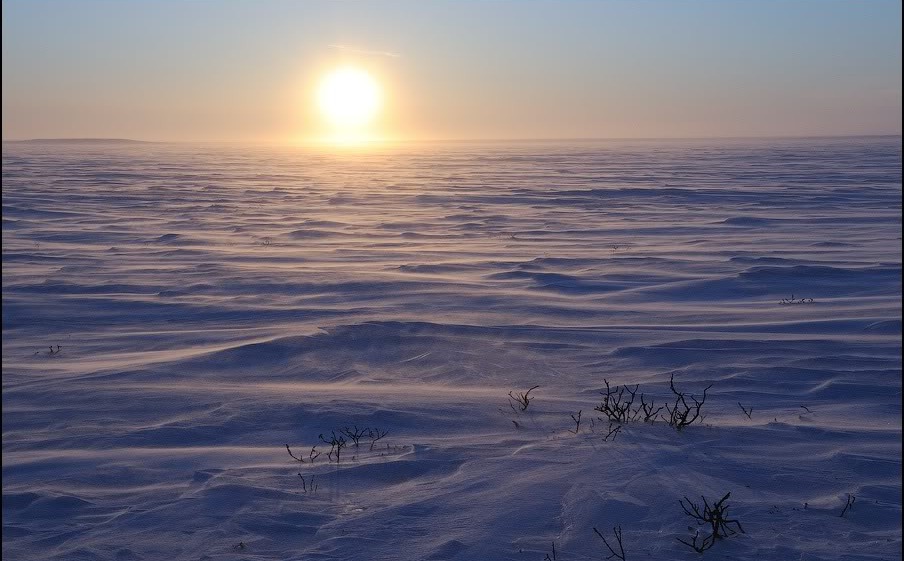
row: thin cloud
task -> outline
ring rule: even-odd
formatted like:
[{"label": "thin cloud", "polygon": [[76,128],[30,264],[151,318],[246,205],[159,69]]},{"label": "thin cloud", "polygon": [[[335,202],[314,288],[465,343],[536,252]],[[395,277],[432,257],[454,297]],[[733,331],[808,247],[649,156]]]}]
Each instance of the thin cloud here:
[{"label": "thin cloud", "polygon": [[353,46],[338,44],[331,44],[327,47],[334,49],[354,54],[373,56],[382,56],[394,58],[400,57],[400,54],[394,52],[364,49],[358,48]]}]

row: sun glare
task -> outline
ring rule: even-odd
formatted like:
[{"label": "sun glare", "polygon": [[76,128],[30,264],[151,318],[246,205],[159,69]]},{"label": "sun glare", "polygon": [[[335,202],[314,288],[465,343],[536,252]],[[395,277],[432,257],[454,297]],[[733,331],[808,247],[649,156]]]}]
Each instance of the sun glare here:
[{"label": "sun glare", "polygon": [[346,134],[354,133],[359,134],[373,121],[380,107],[381,98],[379,84],[366,72],[355,68],[347,67],[330,72],[322,81],[318,91],[318,101],[320,110],[328,122],[339,132]]}]

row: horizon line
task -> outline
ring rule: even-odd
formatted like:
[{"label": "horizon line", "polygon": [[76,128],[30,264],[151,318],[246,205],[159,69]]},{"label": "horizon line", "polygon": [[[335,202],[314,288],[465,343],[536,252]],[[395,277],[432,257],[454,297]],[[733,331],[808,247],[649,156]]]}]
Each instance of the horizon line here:
[{"label": "horizon line", "polygon": [[[902,132],[895,133],[843,134],[763,135],[692,136],[665,136],[659,137],[649,136],[627,137],[623,136],[603,137],[521,137],[461,138],[393,139],[371,141],[367,144],[392,144],[458,142],[544,142],[633,141],[702,140],[793,139],[867,138],[876,137],[902,137]],[[154,140],[120,137],[34,137],[32,138],[6,138],[0,139],[2,143],[55,142],[124,142],[170,144],[323,144],[323,142],[313,139],[294,140],[282,139],[216,140]]]}]

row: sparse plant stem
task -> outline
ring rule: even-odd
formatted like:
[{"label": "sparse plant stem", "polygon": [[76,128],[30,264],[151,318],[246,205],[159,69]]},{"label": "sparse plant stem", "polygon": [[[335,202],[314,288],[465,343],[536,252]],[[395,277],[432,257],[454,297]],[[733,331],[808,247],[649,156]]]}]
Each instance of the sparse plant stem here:
[{"label": "sparse plant stem", "polygon": [[580,429],[582,410],[578,410],[577,415],[572,414],[570,415],[572,419],[575,423],[575,427],[573,430],[571,429],[568,430],[576,435],[579,433]]},{"label": "sparse plant stem", "polygon": [[844,517],[847,511],[851,509],[856,499],[855,496],[848,493],[847,496],[846,503],[839,517]]},{"label": "sparse plant stem", "polygon": [[370,450],[373,451],[374,447],[377,442],[388,434],[388,431],[384,430],[380,430],[379,428],[369,429],[367,436],[371,439]]},{"label": "sparse plant stem", "polygon": [[663,405],[655,409],[655,400],[652,400],[648,403],[646,403],[644,393],[640,395],[641,405],[640,413],[642,413],[644,422],[654,422],[663,408]]},{"label": "sparse plant stem", "polygon": [[295,460],[301,463],[305,463],[305,461],[303,457],[295,456],[291,450],[288,444],[285,444],[286,448],[289,455]]},{"label": "sparse plant stem", "polygon": [[613,547],[595,526],[593,530],[602,540],[611,554],[605,559],[618,559],[621,561],[626,561],[625,553],[623,545],[621,525],[612,528],[615,536],[615,544],[618,548],[618,551]]},{"label": "sparse plant stem", "polygon": [[742,411],[746,416],[749,419],[751,419],[752,411],[753,411],[752,406],[750,409],[746,409],[739,401],[738,404]]},{"label": "sparse plant stem", "polygon": [[712,536],[704,537],[698,545],[698,537],[700,537],[699,530],[695,530],[695,533],[690,542],[676,537],[676,540],[683,544],[688,546],[698,553],[702,553],[711,547],[714,543]]},{"label": "sparse plant stem", "polygon": [[301,479],[303,487],[303,492],[306,493],[310,492],[315,493],[319,485],[315,484],[314,479],[314,475],[311,475],[309,481],[300,473],[297,474]]},{"label": "sparse plant stem", "polygon": [[323,434],[319,435],[320,440],[326,444],[330,444],[331,448],[328,454],[328,459],[335,459],[337,465],[340,461],[341,450],[346,446],[347,442],[341,434],[337,436],[334,431],[331,431],[331,436],[329,440],[326,439]]},{"label": "sparse plant stem", "polygon": [[346,427],[340,430],[340,434],[344,435],[351,439],[354,444],[356,448],[358,448],[360,439],[368,434],[368,429],[363,428],[359,430],[356,424],[352,428]]},{"label": "sparse plant stem", "polygon": [[509,405],[516,413],[525,411],[533,399],[529,394],[534,390],[540,387],[539,385],[535,385],[525,392],[521,392],[516,395],[511,390],[509,393]]},{"label": "sparse plant stem", "polygon": [[[603,438],[604,443],[610,439],[610,437],[613,441],[622,428],[622,425],[615,424],[610,422],[607,428],[607,432]],[[601,421],[604,420],[601,418],[597,418]]]}]

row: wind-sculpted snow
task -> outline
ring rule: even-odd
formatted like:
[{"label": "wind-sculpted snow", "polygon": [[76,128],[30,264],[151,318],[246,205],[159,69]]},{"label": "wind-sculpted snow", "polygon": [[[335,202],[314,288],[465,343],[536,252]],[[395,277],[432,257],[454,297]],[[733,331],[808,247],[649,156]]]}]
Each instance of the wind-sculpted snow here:
[{"label": "wind-sculpted snow", "polygon": [[[3,557],[12,559],[541,560],[555,548],[559,559],[603,559],[610,553],[592,530],[622,526],[628,559],[699,559],[675,539],[692,537],[678,499],[730,495],[731,512],[747,532],[719,542],[706,555],[738,560],[892,560],[901,556],[901,138],[878,138],[412,145],[353,151],[234,145],[4,143],[3,153]],[[672,375],[678,387],[699,397],[709,384],[703,422],[676,431],[663,423],[627,423],[613,440],[594,409],[606,384],[630,384],[664,405]],[[382,440],[347,444],[338,463],[327,458],[332,432],[351,427],[389,431]],[[508,394],[538,386],[526,411],[510,406]],[[857,499],[842,517],[848,494]]]}]

